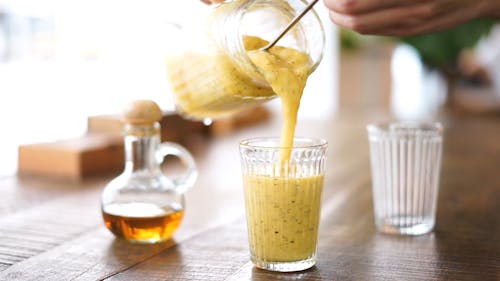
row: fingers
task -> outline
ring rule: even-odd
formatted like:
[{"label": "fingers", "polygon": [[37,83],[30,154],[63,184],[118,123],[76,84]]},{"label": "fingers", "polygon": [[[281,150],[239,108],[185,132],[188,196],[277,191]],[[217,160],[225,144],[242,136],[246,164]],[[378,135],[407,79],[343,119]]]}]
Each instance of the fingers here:
[{"label": "fingers", "polygon": [[[333,22],[342,27],[350,29],[362,34],[370,34],[400,36],[414,35],[439,31],[455,26],[478,16],[478,3],[473,0],[441,0],[437,1],[419,0],[377,0],[378,4],[374,3],[375,0],[324,0],[324,2],[334,8],[330,10],[330,17]],[[351,5],[348,9],[346,5]],[[394,1],[405,4],[399,4]]]},{"label": "fingers", "polygon": [[445,30],[467,21],[475,17],[473,13],[464,13],[459,11],[449,12],[446,16],[435,17],[433,20],[425,21],[418,25],[413,25],[394,27],[389,28],[383,31],[388,35],[401,36],[424,34],[424,33],[437,32]]},{"label": "fingers", "polygon": [[396,28],[420,25],[434,16],[435,12],[431,4],[426,4],[422,5],[388,8],[357,15],[346,14],[330,11],[330,17],[333,22],[345,28],[351,29],[362,34],[381,34],[386,35],[385,30],[391,30]]},{"label": "fingers", "polygon": [[213,4],[222,2],[225,0],[200,0],[206,4]]},{"label": "fingers", "polygon": [[354,15],[359,14],[371,12],[394,7],[411,5],[415,2],[425,2],[429,0],[411,0],[407,1],[395,0],[324,0],[324,4],[328,9],[337,13]]}]

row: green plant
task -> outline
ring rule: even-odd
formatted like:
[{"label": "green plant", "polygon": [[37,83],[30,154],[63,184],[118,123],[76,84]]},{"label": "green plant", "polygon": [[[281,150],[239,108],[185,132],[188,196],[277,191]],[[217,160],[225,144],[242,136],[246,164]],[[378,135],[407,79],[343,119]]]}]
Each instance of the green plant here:
[{"label": "green plant", "polygon": [[[497,21],[492,19],[477,19],[445,31],[428,34],[394,38],[397,40],[413,46],[417,51],[424,63],[431,67],[435,67],[444,71],[452,71],[455,67],[460,52],[465,49],[474,47],[482,37],[488,34]],[[350,30],[340,29],[340,41],[342,49],[348,51],[356,50],[363,45],[367,36],[361,35]]]},{"label": "green plant", "polygon": [[451,29],[445,31],[429,34],[405,37],[400,37],[399,40],[413,46],[418,52],[423,62],[432,67],[436,67],[445,71],[452,71],[455,67],[458,56],[463,49],[474,47],[482,36],[487,35],[496,21],[491,19],[478,19],[466,23]]}]

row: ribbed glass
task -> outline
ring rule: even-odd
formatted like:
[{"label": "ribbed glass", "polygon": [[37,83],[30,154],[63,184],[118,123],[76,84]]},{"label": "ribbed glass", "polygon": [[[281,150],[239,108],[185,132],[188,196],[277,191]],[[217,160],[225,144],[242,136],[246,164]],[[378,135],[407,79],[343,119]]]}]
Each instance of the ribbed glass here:
[{"label": "ribbed glass", "polygon": [[325,165],[327,141],[318,139],[296,138],[291,153],[290,163],[286,164],[280,163],[280,154],[291,148],[279,148],[280,142],[279,138],[260,138],[241,141],[240,150],[242,167],[249,242],[252,262],[258,267],[269,270],[278,271],[298,271],[312,267],[316,262],[316,251]]},{"label": "ribbed glass", "polygon": [[385,233],[417,235],[426,233],[432,230],[435,224],[435,218],[438,192],[442,150],[442,126],[438,123],[423,123],[403,122],[401,123],[371,124],[367,126],[369,138],[375,222],[378,230]]}]

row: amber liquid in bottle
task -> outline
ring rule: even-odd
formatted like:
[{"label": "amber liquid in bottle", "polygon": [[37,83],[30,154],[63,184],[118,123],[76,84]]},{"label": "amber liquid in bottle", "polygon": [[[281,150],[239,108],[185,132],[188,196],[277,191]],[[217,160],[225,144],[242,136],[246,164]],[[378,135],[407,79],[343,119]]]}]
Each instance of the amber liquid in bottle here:
[{"label": "amber liquid in bottle", "polygon": [[183,217],[183,209],[170,206],[166,207],[160,207],[154,204],[146,203],[131,203],[121,204],[115,203],[105,207],[102,213],[105,225],[109,230],[117,236],[124,238],[130,241],[143,242],[147,243],[164,241],[170,239],[179,226]]}]

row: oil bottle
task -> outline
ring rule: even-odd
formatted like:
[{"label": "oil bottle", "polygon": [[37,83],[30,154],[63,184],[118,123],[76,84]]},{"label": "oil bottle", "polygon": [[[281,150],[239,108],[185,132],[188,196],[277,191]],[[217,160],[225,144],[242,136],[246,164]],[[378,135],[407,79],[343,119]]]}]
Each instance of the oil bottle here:
[{"label": "oil bottle", "polygon": [[[161,111],[157,104],[149,100],[137,100],[128,105],[124,113],[125,168],[121,175],[109,182],[101,194],[101,210],[105,225],[115,236],[120,237],[132,242],[145,243],[158,243],[169,239],[178,228],[184,216],[185,204],[184,193],[193,186],[197,178],[197,171],[194,159],[186,149],[178,144],[170,142],[161,143],[159,122],[162,116]],[[168,154],[177,157],[186,165],[186,172],[177,176],[169,177],[164,174],[160,166]]]}]

